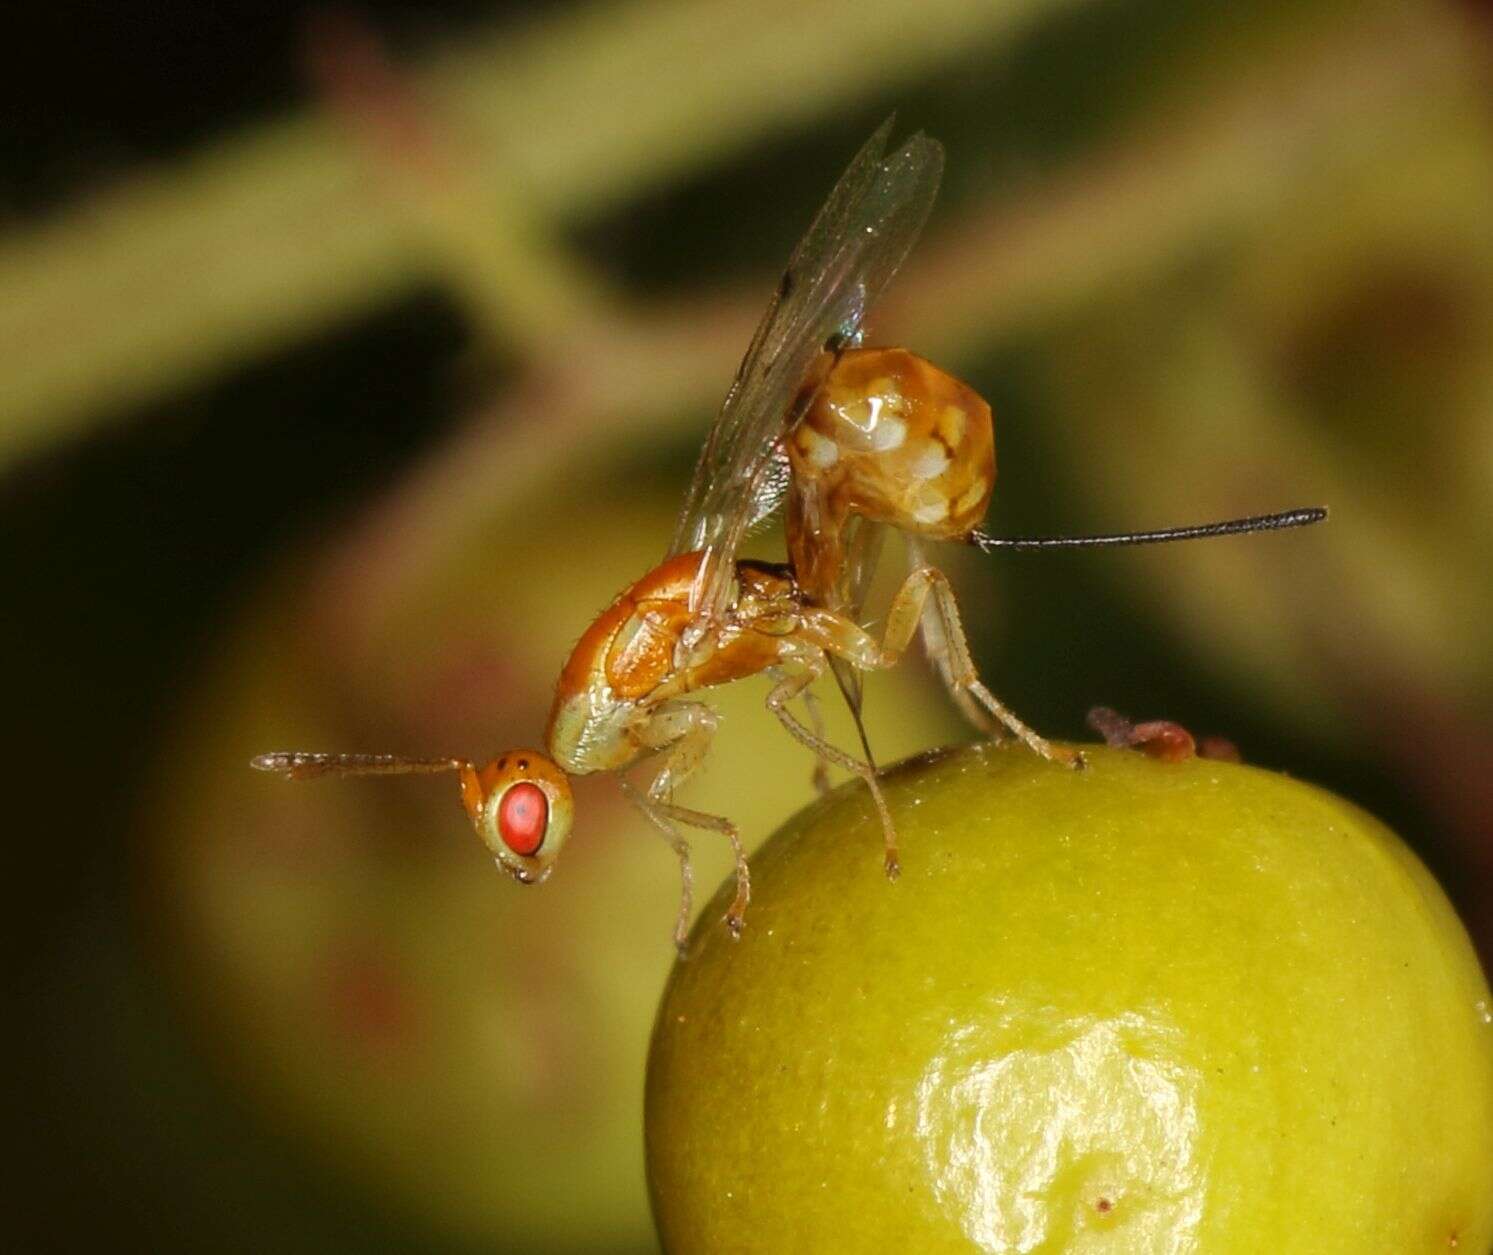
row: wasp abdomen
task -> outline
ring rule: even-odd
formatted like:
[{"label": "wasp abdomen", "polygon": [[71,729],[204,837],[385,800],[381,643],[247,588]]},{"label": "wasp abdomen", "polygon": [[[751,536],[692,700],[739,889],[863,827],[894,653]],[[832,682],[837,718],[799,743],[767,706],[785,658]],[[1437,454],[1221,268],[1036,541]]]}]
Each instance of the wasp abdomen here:
[{"label": "wasp abdomen", "polygon": [[996,475],[990,406],[971,387],[903,348],[853,349],[843,354],[786,442],[795,480],[792,508],[798,521],[794,565],[800,579],[813,587],[817,568],[835,569],[840,555],[823,552],[834,547],[850,516],[857,515],[935,539],[959,539],[971,532],[985,516]]}]

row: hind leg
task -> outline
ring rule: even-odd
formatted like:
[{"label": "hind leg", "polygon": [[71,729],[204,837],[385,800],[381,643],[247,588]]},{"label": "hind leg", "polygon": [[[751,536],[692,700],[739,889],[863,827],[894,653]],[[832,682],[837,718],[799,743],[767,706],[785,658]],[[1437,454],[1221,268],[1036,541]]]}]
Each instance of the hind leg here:
[{"label": "hind leg", "polygon": [[[942,613],[923,613],[918,620],[925,655],[943,683],[951,699],[964,717],[980,734],[993,741],[1003,741],[1009,733],[960,683],[950,666],[957,653],[951,646]],[[916,537],[907,534],[905,542],[910,572],[928,565]]]},{"label": "hind leg", "polygon": [[954,595],[947,577],[936,568],[921,564],[910,574],[895,597],[888,614],[883,649],[896,657],[906,649],[925,614],[930,594],[939,626],[932,634],[925,631],[924,642],[955,701],[977,727],[991,726],[992,719],[1005,727],[1042,758],[1071,767],[1082,767],[1084,758],[1075,751],[1053,745],[1025,724],[983,684],[974,666]]},{"label": "hind leg", "polygon": [[996,741],[1004,740],[1008,735],[1006,728],[978,703],[968,689],[959,682],[959,678],[952,669],[959,652],[950,642],[941,613],[923,613],[919,625],[925,654],[939,677],[943,682],[951,699],[969,723],[986,738]]}]

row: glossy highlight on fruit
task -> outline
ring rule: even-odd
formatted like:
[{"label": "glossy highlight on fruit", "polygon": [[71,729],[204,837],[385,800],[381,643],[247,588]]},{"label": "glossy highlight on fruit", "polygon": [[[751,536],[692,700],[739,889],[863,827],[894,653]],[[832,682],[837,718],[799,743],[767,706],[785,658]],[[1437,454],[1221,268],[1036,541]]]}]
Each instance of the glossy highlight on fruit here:
[{"label": "glossy highlight on fruit", "polygon": [[656,1020],[648,1077],[647,1154],[655,1218],[667,1253],[869,1251],[1342,1255],[1490,1250],[1493,1223],[1493,1003],[1466,936],[1439,887],[1396,836],[1351,804],[1314,787],[1258,769],[1215,761],[1159,762],[1133,751],[1087,747],[1089,771],[1066,773],[1017,748],[985,745],[914,760],[887,773],[886,792],[903,838],[903,876],[893,885],[881,873],[876,819],[859,790],[842,789],[792,819],[754,858],[754,917],[739,943],[720,928],[721,896],[701,915],[688,961],[676,965]]}]

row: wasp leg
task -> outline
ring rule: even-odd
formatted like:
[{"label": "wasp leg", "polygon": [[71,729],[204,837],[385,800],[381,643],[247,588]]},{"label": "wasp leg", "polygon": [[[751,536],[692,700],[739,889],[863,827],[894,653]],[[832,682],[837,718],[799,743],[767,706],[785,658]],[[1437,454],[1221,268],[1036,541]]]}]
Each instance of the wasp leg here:
[{"label": "wasp leg", "polygon": [[672,792],[701,764],[720,720],[714,709],[699,703],[684,702],[667,705],[655,712],[638,732],[643,743],[664,753],[664,761],[644,794],[628,786],[626,795],[662,833],[680,855],[684,888],[675,936],[676,945],[683,949],[691,905],[692,874],[688,868],[688,844],[676,828],[679,824],[723,834],[729,843],[734,854],[737,893],[723,920],[734,936],[740,936],[750,895],[750,873],[737,827],[725,818],[673,805]]},{"label": "wasp leg", "polygon": [[[821,707],[816,696],[811,688],[806,688],[803,693],[804,704],[809,717],[809,722],[814,736],[821,741],[826,740],[826,730]],[[825,759],[816,753],[812,782],[817,793],[823,795],[831,790],[831,783]]]},{"label": "wasp leg", "polygon": [[924,565],[914,569],[896,595],[888,612],[883,650],[897,658],[906,649],[923,616],[930,592],[942,627],[942,653],[935,661],[951,690],[963,690],[1038,755],[1050,761],[1079,769],[1085,763],[1081,754],[1052,744],[1028,727],[983,684],[973,663],[952,589],[946,576],[935,567]]},{"label": "wasp leg", "polygon": [[817,661],[806,656],[797,660],[801,669],[780,679],[767,696],[766,705],[792,735],[824,760],[838,765],[860,777],[870,790],[882,824],[885,844],[885,866],[888,877],[894,880],[901,871],[895,829],[874,768],[861,760],[840,750],[801,722],[788,708],[788,703],[807,690],[823,669],[823,655],[816,652]]},{"label": "wasp leg", "polygon": [[733,937],[739,937],[744,927],[745,915],[750,899],[750,876],[748,863],[736,826],[726,818],[647,798],[650,819],[656,814],[664,820],[717,832],[725,836],[731,847],[735,862],[736,894],[723,919]]},{"label": "wasp leg", "polygon": [[971,725],[989,740],[1000,741],[1007,739],[1008,731],[995,717],[976,701],[969,689],[961,685],[952,668],[958,652],[950,643],[942,613],[923,614],[920,623],[920,628],[925,654],[942,680],[953,702]]},{"label": "wasp leg", "polygon": [[[943,613],[920,615],[919,625],[925,655],[943,682],[952,700],[966,719],[980,734],[993,741],[1004,741],[1009,733],[959,682],[951,667],[957,652],[950,645]],[[910,572],[927,566],[922,549],[909,534],[905,539]]]},{"label": "wasp leg", "polygon": [[673,792],[702,764],[719,724],[719,716],[713,708],[697,702],[670,702],[653,711],[633,732],[648,749],[663,753],[663,761],[647,789],[647,796],[654,801],[672,800]]},{"label": "wasp leg", "polygon": [[624,779],[620,784],[624,795],[660,833],[679,858],[681,875],[681,897],[673,938],[677,950],[683,955],[687,945],[689,923],[693,904],[693,876],[690,845],[678,829],[664,817],[647,797]]}]

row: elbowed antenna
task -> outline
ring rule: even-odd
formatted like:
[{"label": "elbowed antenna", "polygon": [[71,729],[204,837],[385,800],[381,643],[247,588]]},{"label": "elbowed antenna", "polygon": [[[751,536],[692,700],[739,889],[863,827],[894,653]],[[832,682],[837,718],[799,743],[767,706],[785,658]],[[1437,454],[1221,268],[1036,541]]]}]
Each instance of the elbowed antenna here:
[{"label": "elbowed antenna", "polygon": [[993,537],[977,530],[969,534],[965,541],[987,553],[999,550],[1027,550],[1152,544],[1296,528],[1324,521],[1329,515],[1326,507],[1306,507],[1269,514],[1159,530],[1073,537]]}]

